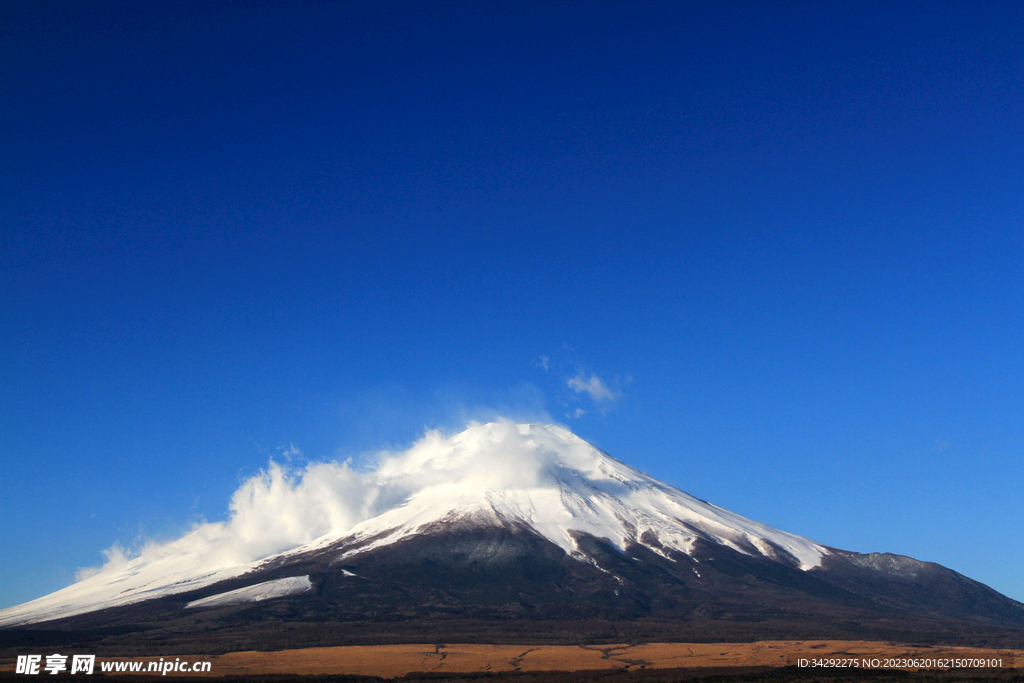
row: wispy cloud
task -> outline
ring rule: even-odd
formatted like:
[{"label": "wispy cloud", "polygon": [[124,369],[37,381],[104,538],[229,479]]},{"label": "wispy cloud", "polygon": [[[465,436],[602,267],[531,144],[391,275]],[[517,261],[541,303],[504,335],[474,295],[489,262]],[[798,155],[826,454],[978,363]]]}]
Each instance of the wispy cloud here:
[{"label": "wispy cloud", "polygon": [[293,457],[300,456],[303,454],[294,444],[290,444],[286,447],[282,446],[278,448],[282,455],[288,462],[292,462]]},{"label": "wispy cloud", "polygon": [[[227,521],[197,524],[184,537],[166,543],[146,542],[134,550],[116,545],[104,551],[105,563],[100,567],[79,569],[76,581],[125,569],[133,561],[139,568],[175,566],[186,558],[188,565],[207,571],[244,564],[308,542],[332,531],[342,536],[359,523],[376,516],[430,487],[452,487],[468,490],[503,489],[507,487],[533,487],[550,475],[554,454],[536,445],[529,434],[522,434],[514,421],[500,420],[489,425],[469,424],[471,439],[431,429],[404,451],[384,451],[374,455],[369,469],[355,469],[350,462],[310,462],[301,467],[271,461],[266,469],[243,481],[232,497]],[[495,443],[509,444],[509,448],[494,448]]]},{"label": "wispy cloud", "polygon": [[614,401],[618,398],[618,394],[609,389],[601,379],[594,374],[590,375],[589,380],[583,373],[568,380],[567,385],[577,393],[581,394],[586,393],[596,402],[610,402]]}]

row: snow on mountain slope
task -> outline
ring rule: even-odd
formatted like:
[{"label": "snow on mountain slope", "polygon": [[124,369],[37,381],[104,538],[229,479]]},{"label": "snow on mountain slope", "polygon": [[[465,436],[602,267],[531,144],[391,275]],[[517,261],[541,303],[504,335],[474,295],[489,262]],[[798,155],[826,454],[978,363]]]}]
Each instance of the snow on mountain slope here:
[{"label": "snow on mountain slope", "polygon": [[818,566],[827,549],[807,539],[771,528],[695,498],[618,461],[567,430],[556,426],[518,425],[502,422],[475,426],[402,463],[395,463],[380,474],[400,477],[416,473],[458,471],[472,468],[476,462],[493,463],[495,454],[503,454],[501,465],[467,482],[440,477],[438,483],[424,486],[416,495],[341,534],[330,534],[300,550],[328,546],[343,539],[352,544],[373,537],[373,542],[346,553],[349,557],[414,534],[431,524],[469,517],[479,522],[522,522],[572,555],[579,555],[572,532],[583,532],[608,541],[622,551],[631,543],[643,543],[645,532],[653,532],[661,546],[688,553],[698,536],[746,554],[760,554],[780,560],[790,555],[803,570]]},{"label": "snow on mountain slope", "polygon": [[[750,555],[762,555],[806,570],[818,566],[829,551],[813,541],[766,526],[690,496],[612,458],[562,427],[499,422],[473,425],[453,437],[430,431],[406,452],[384,456],[373,471],[356,474],[345,465],[316,465],[338,470],[313,482],[275,481],[267,485],[272,501],[286,501],[315,516],[297,517],[267,504],[244,505],[238,494],[258,495],[260,486],[243,487],[232,502],[233,518],[226,523],[206,524],[173,543],[146,548],[139,557],[109,563],[98,573],[41,599],[0,611],[0,626],[11,626],[63,617],[192,590],[250,572],[266,563],[336,546],[344,558],[454,523],[527,525],[574,557],[589,562],[573,540],[576,531],[606,539],[620,551],[637,542],[663,554],[669,549],[689,553],[698,537]],[[249,508],[257,508],[266,524],[286,524],[285,534],[267,526],[262,536],[251,532],[242,517]],[[253,534],[260,543],[240,544],[238,538]],[[281,547],[266,549],[268,536]]]},{"label": "snow on mountain slope", "polygon": [[139,557],[129,561],[120,569],[107,570],[77,582],[63,589],[24,604],[0,610],[0,627],[8,627],[71,616],[109,607],[134,603],[196,589],[242,574],[251,569],[249,565],[235,565],[208,571],[203,569],[199,557],[192,555],[172,555],[161,559]]},{"label": "snow on mountain slope", "polygon": [[313,587],[308,575],[296,577],[291,577],[263,582],[242,588],[218,594],[187,603],[185,608],[202,608],[264,601],[287,596],[308,591]]}]

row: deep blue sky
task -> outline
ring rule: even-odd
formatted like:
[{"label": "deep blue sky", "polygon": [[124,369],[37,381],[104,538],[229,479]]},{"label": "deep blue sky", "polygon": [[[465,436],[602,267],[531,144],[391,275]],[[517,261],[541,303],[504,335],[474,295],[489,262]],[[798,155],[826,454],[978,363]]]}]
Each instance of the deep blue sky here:
[{"label": "deep blue sky", "polygon": [[[819,542],[856,551],[890,551],[939,562],[1024,601],[1024,7],[1019,3],[522,3],[65,3],[32,1],[0,4],[0,519],[0,608],[70,584],[76,568],[100,563],[103,547],[177,535],[198,519],[222,520],[237,484],[293,443],[310,459],[342,458],[414,440],[426,426],[456,428],[468,417],[549,415],[616,456],[703,499]],[[595,401],[568,382],[596,376],[616,397]]]}]

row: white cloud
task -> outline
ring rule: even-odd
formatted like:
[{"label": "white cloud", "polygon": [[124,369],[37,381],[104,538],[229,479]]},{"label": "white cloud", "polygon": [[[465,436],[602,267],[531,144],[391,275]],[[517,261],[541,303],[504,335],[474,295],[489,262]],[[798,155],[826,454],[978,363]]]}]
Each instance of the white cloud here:
[{"label": "white cloud", "polygon": [[502,420],[470,439],[432,429],[405,451],[384,451],[373,456],[374,465],[365,470],[354,469],[349,462],[311,462],[302,467],[271,461],[266,469],[243,481],[232,497],[227,521],[198,524],[183,537],[162,544],[151,540],[132,552],[117,544],[103,552],[107,559],[101,568],[81,568],[75,577],[79,580],[122,570],[131,562],[141,567],[191,567],[204,572],[251,562],[314,540],[327,533],[341,533],[401,503],[424,488],[442,486],[471,489],[534,486],[549,473],[553,453],[537,447],[528,436],[520,434],[514,422]]},{"label": "white cloud", "polygon": [[290,444],[286,447],[282,446],[277,449],[281,451],[282,455],[288,462],[292,461],[293,457],[297,456],[301,456],[301,452],[294,444]]},{"label": "white cloud", "polygon": [[101,567],[90,567],[80,568],[75,572],[75,581],[81,581],[96,575],[104,571],[114,571],[123,567],[127,564],[129,557],[128,553],[119,543],[101,552],[106,558],[105,564]]},{"label": "white cloud", "polygon": [[567,385],[578,393],[587,393],[595,402],[610,401],[614,401],[618,398],[618,394],[610,390],[596,375],[592,374],[587,380],[582,372],[581,374],[568,380]]}]

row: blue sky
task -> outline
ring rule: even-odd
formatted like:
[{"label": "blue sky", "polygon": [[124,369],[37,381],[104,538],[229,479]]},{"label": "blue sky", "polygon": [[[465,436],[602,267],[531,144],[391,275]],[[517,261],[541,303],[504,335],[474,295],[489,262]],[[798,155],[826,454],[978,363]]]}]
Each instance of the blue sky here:
[{"label": "blue sky", "polygon": [[725,508],[838,548],[899,553],[941,563],[1024,601],[1024,334],[1024,10],[1019,3],[144,3],[7,2],[0,9],[0,376],[0,517],[0,608],[67,586],[79,567],[98,565],[103,548],[177,536],[199,520],[222,520],[238,483],[294,447],[311,460],[341,459],[412,442],[427,427],[453,428],[494,415],[559,421],[620,459]]}]

